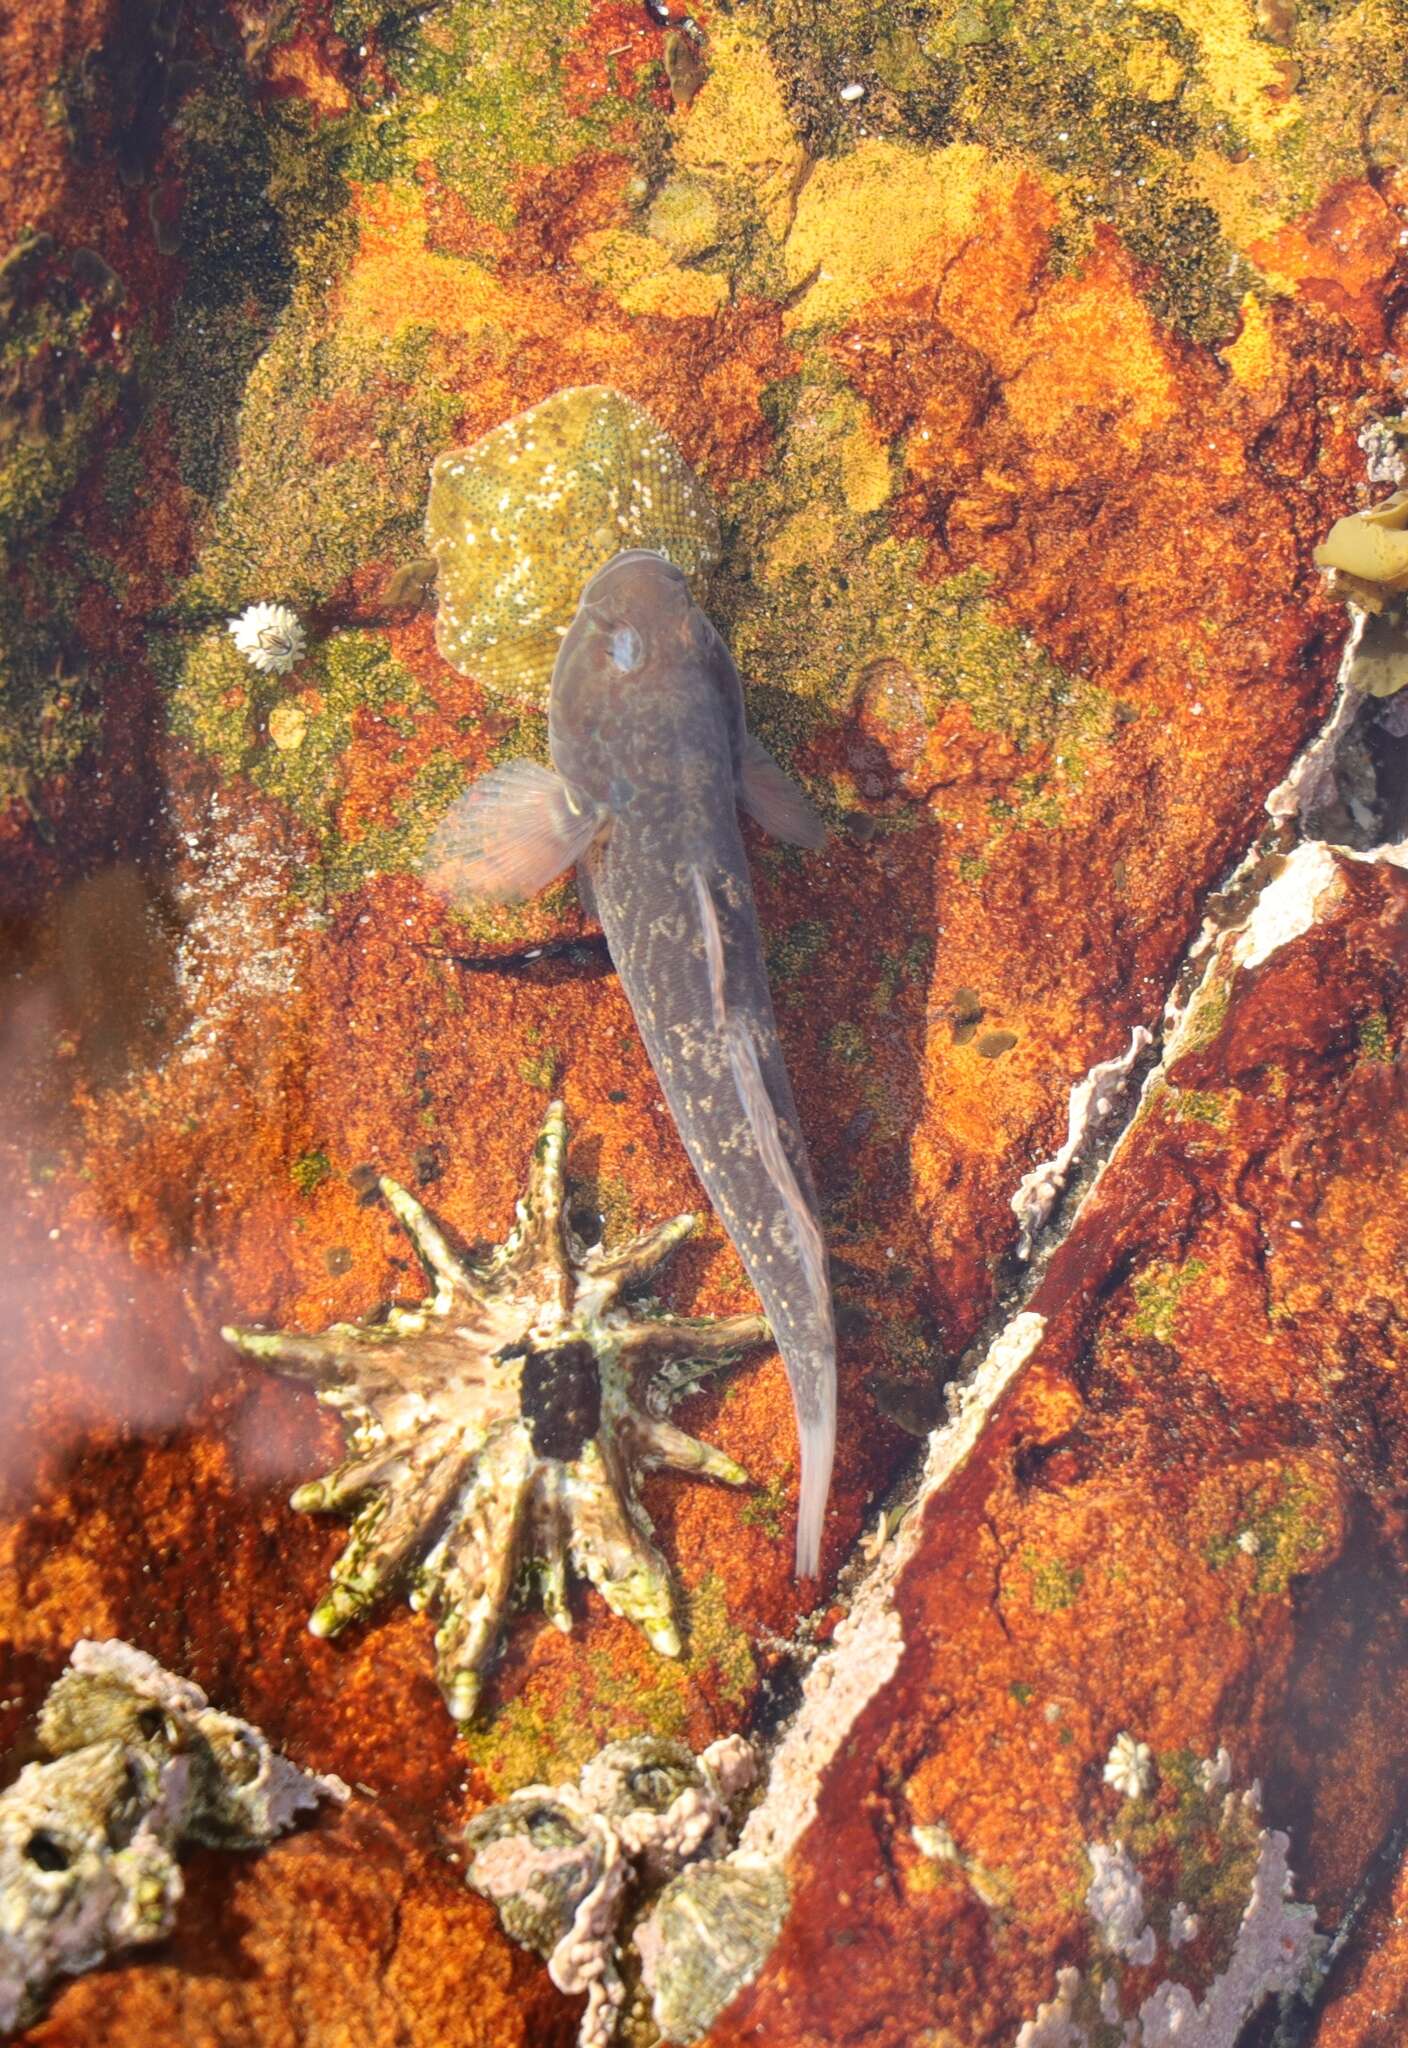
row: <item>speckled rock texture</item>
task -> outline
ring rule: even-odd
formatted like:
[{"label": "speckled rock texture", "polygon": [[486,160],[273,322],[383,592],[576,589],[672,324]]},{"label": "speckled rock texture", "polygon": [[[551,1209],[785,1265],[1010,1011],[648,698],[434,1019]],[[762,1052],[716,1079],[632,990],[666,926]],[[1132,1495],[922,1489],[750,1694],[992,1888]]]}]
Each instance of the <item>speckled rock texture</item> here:
[{"label": "speckled rock texture", "polygon": [[[155,1959],[63,1990],[33,2042],[555,2047],[580,2015],[462,1884],[463,1825],[524,1784],[569,1782],[608,1741],[773,1736],[845,1613],[881,1508],[902,1501],[954,1380],[1023,1303],[1016,1190],[1065,1138],[1071,1088],[1160,1022],[1217,883],[1250,852],[1235,917],[1295,839],[1263,806],[1330,711],[1348,618],[1312,561],[1317,541],[1403,478],[1367,479],[1360,433],[1399,411],[1408,143],[1400,0],[1176,0],[1167,8],[758,2],[663,27],[627,0],[255,1],[235,9],[89,0],[5,18],[0,271],[0,1303],[0,1740],[17,1739],[78,1636],[121,1635],[243,1711],[296,1763],[370,1789],[346,1814],[248,1864],[191,1859],[182,1922]],[[1231,979],[1203,1040],[1184,1042],[1072,1236],[1072,1197],[1036,1248],[1045,1335],[924,1515],[895,1594],[906,1652],[784,1857],[795,1903],[772,1961],[714,2034],[789,2043],[872,2037],[1044,2048],[1178,1984],[1199,2000],[1230,1966],[1250,1894],[1277,1899],[1283,1862],[1328,1931],[1385,1849],[1402,1769],[1399,1360],[1400,873],[1385,862],[1337,867],[1319,922]],[[753,1475],[748,1496],[660,1475],[643,1488],[657,1543],[681,1585],[678,1661],[579,1589],[570,1636],[517,1622],[463,1736],[438,1703],[430,1621],[396,1606],[324,1643],[304,1630],[346,1531],[292,1514],[289,1489],[337,1458],[340,1432],[307,1395],[228,1353],[222,1323],[316,1331],[425,1291],[376,1183],[384,1171],[475,1244],[499,1237],[550,1098],[567,1103],[571,1202],[611,1243],[701,1202],[596,930],[567,885],[520,909],[453,915],[421,885],[423,848],[466,780],[545,744],[543,706],[441,659],[424,525],[431,464],[567,386],[615,388],[667,431],[719,514],[707,607],[737,656],[753,728],[829,818],[818,856],[749,839],[779,1024],[826,1216],[840,1328],[841,1436],[819,1588],[790,1578],[797,1463],[782,1367],[767,1353],[680,1402],[674,1419]],[[722,1229],[707,1218],[658,1285],[662,1307],[712,1317],[754,1308]],[[250,665],[228,625],[258,604],[288,607],[307,646],[286,673]],[[1149,1746],[1153,1776],[1127,1812],[1102,1771],[1119,1734]],[[1175,1883],[1193,1823],[1226,1880],[1202,1908]],[[1381,2006],[1405,1995],[1386,1939],[1361,1966]],[[1129,1950],[1101,1946],[1094,1846]],[[1351,1951],[1335,1960],[1316,2024],[1332,2032]],[[1197,1776],[1227,1746],[1229,1815]],[[1387,723],[1361,747],[1370,780],[1394,739]]]},{"label": "speckled rock texture", "polygon": [[[901,1524],[902,1559],[883,1603],[862,1596],[840,1643],[809,1680],[810,1747],[793,1736],[774,1761],[771,1807],[749,1821],[756,1838],[796,1836],[790,1800],[825,1747],[812,1823],[793,1847],[794,1912],[766,1973],[716,2031],[717,2040],[831,2041],[837,2010],[866,2010],[875,2041],[905,2042],[919,2010],[952,2042],[1005,2042],[1055,1996],[1058,1965],[1079,1970],[1147,2044],[1166,2040],[1143,2006],[1171,1981],[1203,2004],[1231,1965],[1252,1885],[1225,1831],[1224,1801],[1259,1783],[1258,1811],[1288,1842],[1296,1894],[1332,1933],[1393,1823],[1408,1734],[1401,1703],[1401,1470],[1408,1425],[1396,1378],[1402,1317],[1404,1090],[1396,1053],[1407,1014],[1408,877],[1398,864],[1344,861],[1303,846],[1288,875],[1307,926],[1249,967],[1225,944],[1125,1138],[1024,1311],[1025,1359],[989,1410],[975,1447]],[[845,1668],[874,1662],[883,1611],[898,1647],[891,1679],[846,1715]],[[1120,1855],[1140,1874],[1143,1898],[1121,1919],[1100,1900],[1101,1867]],[[844,1871],[844,1945],[833,1946],[837,1872]],[[1258,926],[1247,960],[1276,938]],[[1179,1910],[1200,1926],[1178,1942]]]}]

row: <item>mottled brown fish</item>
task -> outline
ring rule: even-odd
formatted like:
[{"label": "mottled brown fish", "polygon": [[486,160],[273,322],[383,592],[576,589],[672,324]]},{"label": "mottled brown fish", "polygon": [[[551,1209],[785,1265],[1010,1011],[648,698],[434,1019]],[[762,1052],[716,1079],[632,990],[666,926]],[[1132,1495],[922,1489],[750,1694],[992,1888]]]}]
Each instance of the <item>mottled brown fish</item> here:
[{"label": "mottled brown fish", "polygon": [[776,837],[809,848],[821,844],[825,828],[803,794],[747,732],[739,677],[724,642],[691,597],[682,571],[652,551],[633,549],[619,554],[589,580],[553,670],[548,727],[552,770],[524,760],[500,766],[471,787],[440,826],[430,852],[433,882],[462,901],[519,901],[539,891],[575,860],[584,903],[596,913],[687,1152],[760,1295],[792,1388],[802,1448],[796,1570],[815,1573],[835,1438],[835,1340],[827,1260],[814,1185],[778,1040],[738,813],[740,806]]}]

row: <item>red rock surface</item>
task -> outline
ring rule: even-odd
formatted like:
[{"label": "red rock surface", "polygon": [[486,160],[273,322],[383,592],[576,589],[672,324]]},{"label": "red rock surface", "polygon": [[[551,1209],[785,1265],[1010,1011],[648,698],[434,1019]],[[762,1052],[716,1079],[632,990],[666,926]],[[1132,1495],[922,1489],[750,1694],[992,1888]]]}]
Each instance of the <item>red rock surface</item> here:
[{"label": "red rock surface", "polygon": [[[1235,980],[1188,1028],[1195,1043],[1173,1060],[1030,1301],[1045,1331],[960,1472],[926,1502],[893,1595],[905,1647],[894,1678],[848,1728],[794,1860],[794,1911],[771,1962],[710,2038],[812,2044],[845,2038],[853,2014],[876,2042],[911,2042],[921,2020],[951,2042],[1004,2042],[1054,1994],[1057,1964],[1085,1967],[1101,1954],[1085,1905],[1089,1842],[1152,1839],[1165,1884],[1196,1903],[1175,1791],[1182,1760],[1232,1753],[1234,1789],[1261,1780],[1268,1823],[1289,1833],[1297,1892],[1332,1930],[1394,1816],[1408,1738],[1399,1674],[1404,1651],[1401,1491],[1408,1423],[1397,1375],[1403,1317],[1405,1097],[1396,1051],[1408,1020],[1408,883],[1400,867],[1344,863],[1314,927]],[[1148,1799],[1125,1802],[1101,1772],[1122,1730],[1151,1746],[1159,1775]],[[981,1881],[917,1852],[911,1829],[943,1821]],[[1201,1994],[1227,1961],[1192,1944],[1175,1970]],[[1171,1965],[1124,1972],[1120,2011],[1131,2018]]]},{"label": "red rock surface", "polygon": [[[7,1428],[0,1456],[0,1736],[18,1739],[76,1634],[125,1633],[312,1765],[372,1786],[369,1805],[248,1865],[199,1859],[179,1930],[158,1959],[65,1990],[36,2040],[556,2042],[574,2019],[443,1862],[466,1815],[526,1779],[570,1773],[603,1740],[651,1727],[701,1744],[766,1709],[790,1630],[832,1583],[1014,1277],[1016,1183],[1061,1140],[1071,1084],[1157,1018],[1212,886],[1262,829],[1262,802],[1326,712],[1345,627],[1311,568],[1311,545],[1362,489],[1357,429],[1395,397],[1403,217],[1377,7],[1347,37],[1301,24],[1297,79],[1249,4],[1064,38],[1037,8],[971,45],[873,9],[707,21],[706,84],[686,109],[666,90],[663,34],[620,5],[480,11],[460,0],[409,29],[375,8],[251,9],[161,33],[123,6],[4,23],[16,122],[0,148],[4,219],[54,236],[53,275],[93,247],[125,288],[80,345],[115,383],[17,556],[4,631],[62,621],[23,676],[35,719],[0,739],[25,788],[0,819],[6,950],[0,1264]],[[559,387],[611,381],[656,412],[721,501],[730,542],[713,609],[739,654],[754,720],[832,811],[831,847],[805,864],[751,841],[783,1037],[827,1209],[843,1330],[841,1450],[821,1588],[788,1579],[796,1453],[776,1359],[692,1400],[681,1419],[750,1468],[753,1499],[658,1478],[646,1501],[683,1584],[691,1642],[676,1668],[580,1592],[572,1637],[515,1623],[480,1732],[458,1745],[433,1686],[427,1624],[396,1604],[334,1646],[303,1631],[344,1530],[289,1514],[288,1487],[329,1463],[339,1435],[305,1395],[233,1359],[216,1334],[226,1319],[315,1328],[419,1291],[403,1241],[348,1177],[370,1163],[403,1179],[469,1240],[501,1234],[549,1091],[566,1096],[581,1193],[620,1231],[699,1202],[622,997],[590,929],[564,898],[469,927],[426,898],[415,872],[426,833],[458,783],[543,733],[438,660],[428,614],[386,603],[387,576],[417,552],[427,461]],[[973,1461],[928,1515],[928,1575],[901,1588],[910,1654],[801,1856],[799,1903],[772,1968],[719,2032],[821,2042],[882,2012],[898,2038],[997,2042],[1035,2011],[1082,1940],[1080,1843],[1102,1820],[1099,1762],[1122,1727],[1164,1752],[1227,1743],[1290,1837],[1301,1890],[1332,1923],[1379,1839],[1398,1762],[1394,1223],[1388,1135],[1398,1112],[1397,878],[1350,869],[1343,905],[1249,980],[1224,1023],[1155,1105],[1042,1284],[1048,1337]],[[304,615],[311,656],[288,680],[255,678],[223,631],[246,602],[284,597]],[[668,1275],[669,1305],[708,1314],[749,1306],[741,1269],[711,1220]],[[907,1828],[938,1816],[1013,1895],[998,1914],[911,1850]],[[1204,1552],[1257,1511],[1312,1531],[1259,1592],[1256,1564]],[[95,708],[57,762],[72,704],[51,669],[60,652]],[[1139,1286],[1200,1265],[1163,1318]],[[1389,1058],[1361,1056],[1359,1029],[1382,1011]],[[270,714],[294,708],[307,736],[285,751]],[[1324,1769],[1329,1726],[1351,1762]]]}]

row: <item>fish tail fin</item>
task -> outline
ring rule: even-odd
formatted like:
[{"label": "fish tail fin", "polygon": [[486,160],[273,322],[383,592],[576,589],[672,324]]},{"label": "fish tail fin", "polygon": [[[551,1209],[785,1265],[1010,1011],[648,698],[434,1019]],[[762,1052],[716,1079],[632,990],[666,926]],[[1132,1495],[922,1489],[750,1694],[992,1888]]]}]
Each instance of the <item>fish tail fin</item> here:
[{"label": "fish tail fin", "polygon": [[801,1481],[799,1494],[795,1570],[797,1578],[815,1577],[818,1573],[821,1534],[829,1490],[835,1449],[835,1418],[833,1410],[797,1420],[801,1453]]}]

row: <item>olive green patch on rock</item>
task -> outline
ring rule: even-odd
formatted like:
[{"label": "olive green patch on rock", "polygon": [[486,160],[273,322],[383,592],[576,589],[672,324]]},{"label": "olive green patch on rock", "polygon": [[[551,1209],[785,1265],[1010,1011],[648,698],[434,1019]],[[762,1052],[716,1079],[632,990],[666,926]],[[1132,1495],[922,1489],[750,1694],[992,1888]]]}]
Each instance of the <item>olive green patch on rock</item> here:
[{"label": "olive green patch on rock", "polygon": [[736,529],[725,567],[715,576],[712,615],[729,642],[749,699],[749,718],[765,743],[786,761],[818,729],[849,713],[878,661],[902,663],[924,720],[931,728],[946,705],[964,703],[977,727],[1004,733],[1020,747],[1048,749],[1054,761],[1001,822],[1059,823],[1063,791],[1079,785],[1086,751],[1105,742],[1114,730],[1114,701],[1106,691],[1060,668],[1036,643],[1005,622],[986,596],[989,579],[977,569],[937,581],[924,576],[924,543],[894,539],[887,529],[888,465],[863,402],[817,359],[807,365],[817,374],[779,394],[781,437],[765,479],[737,487],[726,508]]},{"label": "olive green patch on rock", "polygon": [[1225,1970],[1236,1948],[1261,1853],[1263,1823],[1257,1801],[1228,1795],[1228,1780],[1186,1749],[1157,1756],[1158,1797],[1128,1802],[1120,1818],[1121,1835],[1131,1859],[1139,1868],[1167,1872],[1167,1882],[1146,1894],[1146,1913],[1162,1934],[1174,1899],[1199,1922],[1200,1940],[1208,1949],[1208,1981]]},{"label": "olive green patch on rock", "polygon": [[1293,1466],[1266,1483],[1252,1488],[1233,1527],[1214,1534],[1204,1545],[1204,1558],[1212,1570],[1239,1569],[1245,1576],[1248,1596],[1265,1599],[1284,1597],[1293,1579],[1310,1568],[1327,1546],[1335,1517],[1333,1505],[1320,1500],[1313,1468]]},{"label": "olive green patch on rock", "polygon": [[100,733],[99,684],[67,624],[82,590],[93,583],[120,585],[121,578],[64,529],[60,509],[118,410],[123,381],[113,317],[124,292],[120,280],[91,250],[63,251],[49,235],[25,231],[0,261],[0,811],[15,806],[44,828],[48,792],[95,745]]},{"label": "olive green patch on rock", "polygon": [[297,609],[328,600],[356,571],[377,560],[418,557],[426,477],[432,458],[451,433],[459,402],[437,385],[427,365],[433,336],[421,328],[384,341],[359,341],[326,326],[325,278],[300,283],[275,335],[247,381],[237,427],[237,460],[199,566],[182,595],[187,604],[236,613],[255,600],[280,599]]},{"label": "olive green patch on rock", "polygon": [[100,705],[101,675],[67,648],[52,622],[26,617],[13,585],[0,586],[0,812],[15,807],[45,828],[45,792],[97,746],[102,728]]},{"label": "olive green patch on rock", "polygon": [[1368,1063],[1386,1065],[1393,1064],[1394,1054],[1386,1013],[1377,1009],[1361,1020],[1358,1027],[1358,1045],[1361,1058]]},{"label": "olive green patch on rock", "polygon": [[1206,1270],[1205,1262],[1195,1258],[1178,1267],[1167,1264],[1155,1264],[1133,1278],[1134,1309],[1127,1326],[1134,1336],[1168,1345],[1173,1343],[1177,1310],[1183,1295]]},{"label": "olive green patch on rock", "polygon": [[653,1658],[646,1671],[600,1650],[589,1653],[585,1669],[557,1682],[551,1699],[526,1691],[505,1702],[482,1727],[472,1724],[461,1731],[467,1757],[497,1795],[507,1794],[528,1783],[556,1783],[578,1771],[606,1742],[646,1733],[683,1738],[703,1686],[734,1711],[745,1705],[757,1683],[757,1665],[746,1629],[730,1617],[722,1578],[711,1571],[699,1585],[683,1591],[683,1655],[678,1659]]},{"label": "olive green patch on rock", "polygon": [[276,799],[321,842],[315,884],[337,894],[373,874],[417,868],[433,826],[465,781],[464,768],[447,750],[436,749],[398,789],[389,822],[360,826],[354,839],[346,839],[340,819],[359,714],[371,714],[407,738],[434,704],[422,684],[393,658],[383,638],[371,632],[340,631],[313,645],[297,673],[303,727],[297,748],[280,747],[270,730],[271,715],[290,702],[287,682],[251,671],[222,626],[211,628],[182,651],[167,651],[171,731],[231,774],[244,773],[261,792]]},{"label": "olive green patch on rock", "polygon": [[589,0],[456,0],[422,17],[420,33],[401,39],[386,53],[393,91],[386,105],[368,115],[349,116],[341,139],[347,173],[361,179],[415,181],[419,165],[430,164],[438,178],[487,220],[509,226],[515,217],[515,189],[526,172],[547,170],[592,148],[621,147],[624,119],[635,123],[638,143],[648,132],[666,133],[669,115],[653,104],[653,74],[644,66],[630,95],[612,90],[584,107],[568,88],[572,42],[590,15]]},{"label": "olive green patch on rock", "polygon": [[1215,1127],[1221,1127],[1227,1122],[1228,1104],[1224,1097],[1213,1091],[1174,1090],[1174,1104],[1176,1113],[1181,1120],[1196,1122]]},{"label": "olive green patch on rock", "polygon": [[1083,1588],[1085,1575],[1082,1567],[1068,1565],[1064,1560],[1054,1557],[1043,1557],[1031,1548],[1022,1554],[1020,1562],[1029,1576],[1031,1604],[1038,1614],[1052,1614],[1063,1612],[1075,1604]]}]

